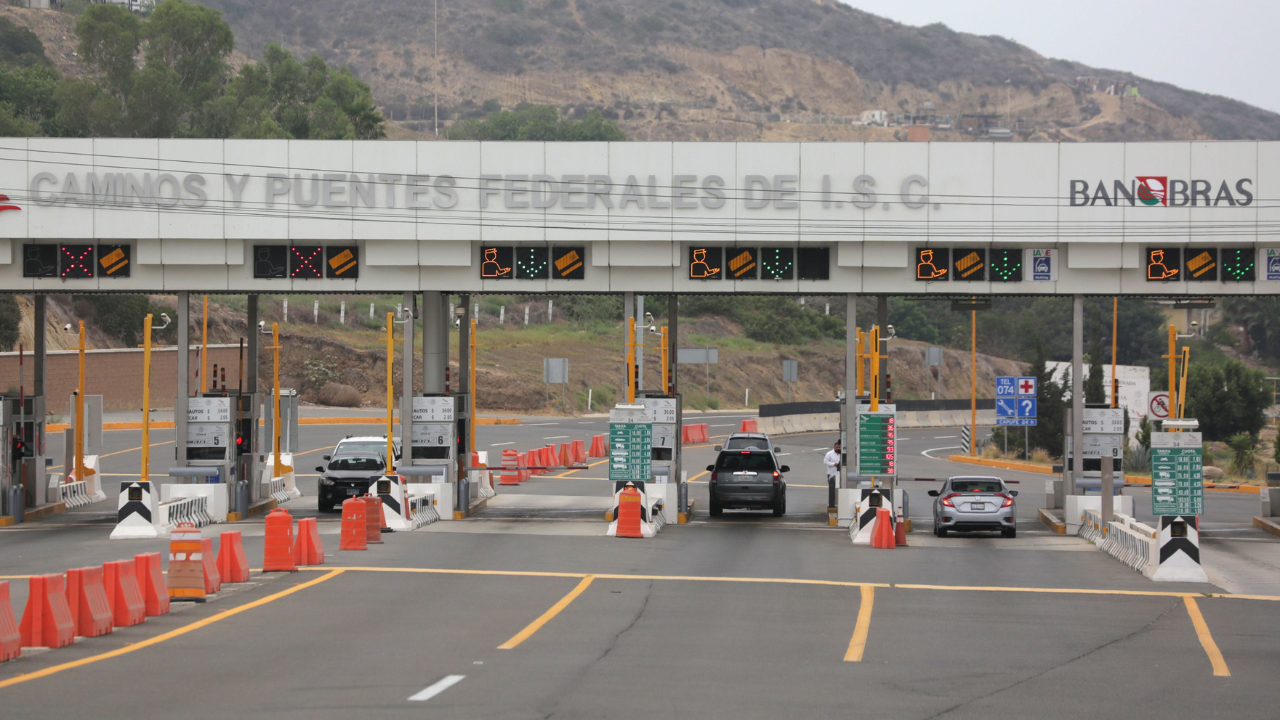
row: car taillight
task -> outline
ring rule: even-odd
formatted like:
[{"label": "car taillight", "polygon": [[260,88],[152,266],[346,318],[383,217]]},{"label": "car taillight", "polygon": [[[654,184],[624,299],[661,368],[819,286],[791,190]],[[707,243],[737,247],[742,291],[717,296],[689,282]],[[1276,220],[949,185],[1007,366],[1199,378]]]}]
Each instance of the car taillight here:
[{"label": "car taillight", "polygon": [[772,472],[773,478],[773,482],[776,483],[780,481],[780,477],[781,475],[779,471],[776,470]]},{"label": "car taillight", "polygon": [[1003,502],[1001,507],[1011,507],[1013,504],[1013,497],[1002,494],[998,496],[1003,498]]},{"label": "car taillight", "polygon": [[951,499],[957,495],[953,493],[943,497],[941,500],[941,504],[947,507],[955,507]]}]

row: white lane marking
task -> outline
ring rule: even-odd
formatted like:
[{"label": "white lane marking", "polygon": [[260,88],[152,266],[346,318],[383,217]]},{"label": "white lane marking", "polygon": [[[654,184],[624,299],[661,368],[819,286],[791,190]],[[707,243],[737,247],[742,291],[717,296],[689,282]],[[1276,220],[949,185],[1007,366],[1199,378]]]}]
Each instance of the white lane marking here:
[{"label": "white lane marking", "polygon": [[493,443],[489,446],[492,447],[496,447],[510,445],[516,444],[513,442],[504,442],[502,443]]},{"label": "white lane marking", "polygon": [[732,427],[733,427],[733,424],[721,424],[717,425],[710,425],[711,428]]},{"label": "white lane marking", "polygon": [[581,421],[577,424],[596,424],[596,421]]},{"label": "white lane marking", "polygon": [[424,701],[428,700],[461,681],[465,678],[465,675],[449,675],[408,698],[409,701]]},{"label": "white lane marking", "polygon": [[941,458],[936,458],[929,453],[945,450],[960,450],[964,448],[956,446],[952,447],[935,448],[927,450],[921,452],[921,455],[933,460],[941,460]]},{"label": "white lane marking", "polygon": [[550,437],[545,437],[542,439],[546,440],[563,439],[571,437],[569,436],[548,436]]},{"label": "white lane marking", "polygon": [[523,425],[526,427],[549,426],[553,426],[561,424],[557,422],[549,422],[547,423],[537,423],[527,424]]},{"label": "white lane marking", "polygon": [[940,436],[932,438],[933,439],[955,439],[959,436]]},{"label": "white lane marking", "polygon": [[777,456],[781,457],[784,456],[788,456],[792,454],[790,453],[777,453]]}]

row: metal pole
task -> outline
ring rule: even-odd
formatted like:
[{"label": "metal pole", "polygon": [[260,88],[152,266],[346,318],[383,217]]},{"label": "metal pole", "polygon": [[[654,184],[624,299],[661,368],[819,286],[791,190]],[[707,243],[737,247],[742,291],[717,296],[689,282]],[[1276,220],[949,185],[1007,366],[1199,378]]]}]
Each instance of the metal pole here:
[{"label": "metal pole", "polygon": [[140,482],[149,482],[149,451],[150,445],[149,441],[150,423],[149,409],[150,401],[151,340],[152,314],[147,314],[144,319],[143,336],[143,392],[141,454]]},{"label": "metal pole", "polygon": [[678,377],[678,365],[677,361],[678,345],[678,318],[679,300],[678,295],[673,294],[668,296],[668,328],[669,334],[667,344],[667,351],[670,376],[667,393],[672,396],[677,395]]},{"label": "metal pole", "polygon": [[393,379],[394,355],[394,312],[388,312],[386,316],[386,399],[387,405],[386,428],[386,470],[388,474],[393,470],[394,461],[393,434],[394,396]]},{"label": "metal pole", "polygon": [[1118,296],[1113,298],[1112,352],[1111,406],[1113,408],[1119,408],[1118,393],[1117,361],[1118,333]]},{"label": "metal pole", "polygon": [[871,380],[870,397],[870,412],[878,412],[881,387],[879,382],[880,376],[880,363],[879,340],[880,326],[873,326],[870,332],[869,348],[871,352],[869,376]]},{"label": "metal pole", "polygon": [[1084,333],[1084,296],[1077,294],[1073,298],[1072,412],[1072,451],[1074,472],[1068,478],[1064,489],[1067,495],[1076,495],[1075,478],[1083,475],[1083,427],[1084,405],[1083,375]]},{"label": "metal pole", "polygon": [[641,391],[644,390],[644,341],[647,336],[647,325],[645,324],[644,295],[636,295],[636,316],[637,320],[641,325],[640,333],[635,347],[636,365],[636,382],[637,390]]},{"label": "metal pole", "polygon": [[247,326],[245,340],[246,363],[244,373],[243,392],[250,396],[251,402],[248,408],[253,421],[246,438],[249,448],[245,455],[246,460],[244,480],[248,481],[249,494],[248,502],[255,502],[260,496],[260,484],[258,480],[260,457],[259,431],[257,421],[260,411],[258,402],[259,358],[261,332],[258,327],[259,309],[259,295],[249,293],[246,297],[246,312]]},{"label": "metal pole", "polygon": [[625,383],[627,402],[634,402],[634,371],[633,367],[634,357],[633,353],[634,337],[633,338],[635,315],[635,295],[631,292],[625,292],[623,296],[624,304],[624,358],[626,366],[626,374]]},{"label": "metal pole", "polygon": [[413,344],[414,324],[414,309],[416,305],[416,293],[406,292],[403,298],[404,306],[407,310],[403,316],[402,383],[400,413],[400,430],[402,449],[402,454],[411,447],[412,429],[412,405],[414,377],[414,348]]},{"label": "metal pole", "polygon": [[177,359],[177,390],[174,407],[175,447],[175,460],[178,466],[185,466],[188,454],[187,435],[187,425],[189,405],[190,387],[190,292],[178,292],[177,303],[177,345],[176,349]]},{"label": "metal pole", "polygon": [[978,440],[976,430],[976,310],[972,310],[971,315],[971,412],[970,455],[975,457]]},{"label": "metal pole", "polygon": [[281,412],[280,408],[281,392],[279,365],[280,348],[279,325],[273,322],[272,329],[273,343],[272,348],[274,357],[273,364],[273,423],[272,427],[273,441],[273,478],[283,477],[283,465],[281,457]]},{"label": "metal pole", "polygon": [[469,365],[468,369],[469,408],[468,457],[468,463],[470,459],[470,453],[475,452],[476,442],[476,434],[477,420],[476,416],[477,394],[476,378],[477,370],[477,354],[478,342],[477,319],[473,316],[469,321],[470,326],[469,341]]},{"label": "metal pole", "polygon": [[1168,353],[1166,357],[1168,361],[1168,387],[1169,409],[1169,418],[1177,419],[1177,379],[1176,326],[1171,323],[1168,327]]},{"label": "metal pole", "polygon": [[882,343],[885,345],[882,361],[879,365],[879,371],[877,375],[879,393],[882,397],[885,393],[886,379],[888,371],[887,342],[886,337],[888,325],[888,296],[878,296],[877,301],[877,324],[880,329],[879,335],[881,342],[877,342],[871,350],[881,355]]},{"label": "metal pole", "polygon": [[84,461],[85,419],[84,397],[86,392],[85,371],[85,350],[86,352],[84,322],[80,320],[78,336],[78,381],[76,395],[75,420],[74,463],[75,480],[80,481],[86,480]]}]

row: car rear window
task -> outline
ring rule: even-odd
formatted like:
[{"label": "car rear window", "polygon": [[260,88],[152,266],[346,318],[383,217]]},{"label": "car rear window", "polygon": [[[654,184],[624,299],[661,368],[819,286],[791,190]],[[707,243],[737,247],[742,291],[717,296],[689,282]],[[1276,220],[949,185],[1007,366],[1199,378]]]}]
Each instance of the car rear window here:
[{"label": "car rear window", "polygon": [[725,450],[739,450],[750,449],[767,450],[769,444],[767,440],[763,438],[730,438],[725,445]]},{"label": "car rear window", "polygon": [[330,464],[330,470],[339,471],[380,471],[383,467],[383,463],[381,457],[363,456],[357,456],[355,457],[338,457],[333,459]]},{"label": "car rear window", "polygon": [[723,453],[717,461],[717,470],[734,471],[771,472],[775,470],[773,458],[771,454],[764,452],[754,452],[750,453],[738,452]]},{"label": "car rear window", "polygon": [[385,453],[387,446],[386,441],[376,442],[352,442],[348,441],[340,444],[340,451],[345,452],[367,452],[380,454]]},{"label": "car rear window", "polygon": [[988,480],[962,480],[964,481],[953,480],[951,484],[951,491],[959,493],[998,493],[1003,491],[1002,483],[998,481]]}]

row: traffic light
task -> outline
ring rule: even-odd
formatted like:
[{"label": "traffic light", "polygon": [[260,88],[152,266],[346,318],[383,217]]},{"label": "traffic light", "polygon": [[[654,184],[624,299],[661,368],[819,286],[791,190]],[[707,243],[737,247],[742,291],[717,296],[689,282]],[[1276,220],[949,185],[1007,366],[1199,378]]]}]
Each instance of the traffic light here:
[{"label": "traffic light", "polygon": [[915,264],[917,281],[944,281],[949,280],[950,248],[917,248]]},{"label": "traffic light", "polygon": [[723,278],[723,248],[715,247],[691,246],[689,249],[688,274],[690,280],[718,280]]},{"label": "traffic light", "polygon": [[1252,282],[1256,280],[1256,249],[1251,248],[1226,248],[1221,250],[1222,279],[1226,282]]},{"label": "traffic light", "polygon": [[253,278],[258,279],[279,279],[288,277],[288,245],[255,245],[253,249]]},{"label": "traffic light", "polygon": [[131,245],[99,245],[98,252],[99,258],[98,262],[101,268],[101,272],[104,277],[124,278],[130,276],[131,269],[130,265]]},{"label": "traffic light", "polygon": [[1185,271],[1185,279],[1189,281],[1216,281],[1218,277],[1218,248],[1188,248],[1186,252]]},{"label": "traffic light", "polygon": [[990,260],[991,280],[998,282],[1021,282],[1023,278],[1023,249],[992,249]]},{"label": "traffic light", "polygon": [[1156,281],[1163,282],[1180,280],[1179,276],[1181,271],[1181,248],[1167,247],[1163,248],[1146,248],[1146,276],[1148,281]]},{"label": "traffic light", "polygon": [[513,270],[514,264],[514,248],[499,246],[482,246],[481,251],[480,277],[485,280],[500,280],[511,279],[515,276]]}]

